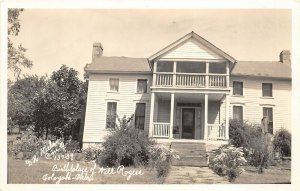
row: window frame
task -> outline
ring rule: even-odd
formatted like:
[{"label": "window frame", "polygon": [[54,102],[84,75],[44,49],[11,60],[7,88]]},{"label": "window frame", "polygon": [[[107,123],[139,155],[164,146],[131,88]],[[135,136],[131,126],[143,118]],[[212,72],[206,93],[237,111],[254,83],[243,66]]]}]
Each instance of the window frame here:
[{"label": "window frame", "polygon": [[[271,83],[262,83],[262,97],[273,97],[273,84]],[[265,89],[264,91],[264,86],[267,86],[265,85],[270,85],[271,89],[270,90],[270,95],[267,95],[263,94],[267,91]]]},{"label": "window frame", "polygon": [[[149,92],[148,91],[148,79],[137,79],[136,93],[141,94]],[[139,82],[145,82],[146,83],[146,87],[145,87],[144,91],[139,91]]]},{"label": "window frame", "polygon": [[242,119],[240,120],[241,119],[237,119],[235,120],[244,121],[244,106],[242,105],[233,105],[232,108],[232,119],[236,119],[233,117],[235,116],[234,112],[234,108],[237,107],[241,108],[241,113],[242,111],[241,115]]},{"label": "window frame", "polygon": [[[243,96],[244,94],[243,88],[244,89],[243,81],[233,81],[232,89],[233,89],[232,95],[237,96]],[[235,88],[234,84],[241,84],[241,94],[237,94],[237,91],[236,93]]]},{"label": "window frame", "polygon": [[[120,83],[119,78],[109,78],[109,91],[112,92],[119,92],[119,85]],[[113,84],[112,85],[112,81],[117,81],[117,83]],[[111,88],[114,87],[116,88]]]},{"label": "window frame", "polygon": [[[146,112],[147,104],[144,102],[136,102],[135,105],[134,120],[134,124],[135,128],[136,128],[140,129],[141,130],[145,130],[146,118]],[[143,116],[138,116],[136,115],[137,109],[138,104],[143,104],[144,106],[144,111]],[[141,119],[139,118],[143,118],[143,126],[144,127],[140,128],[140,126],[137,127],[137,119]]]},{"label": "window frame", "polygon": [[114,101],[109,101],[107,102],[106,103],[106,113],[105,117],[106,115],[105,129],[112,129],[115,127],[111,127],[111,123],[110,125],[107,123],[111,122],[110,123],[113,121],[109,121],[109,113],[108,115],[109,109],[109,104],[115,104],[115,114],[114,116],[110,114],[111,119],[112,118],[111,116],[115,117],[114,118],[114,123],[116,123],[117,117],[117,108],[118,102]]}]

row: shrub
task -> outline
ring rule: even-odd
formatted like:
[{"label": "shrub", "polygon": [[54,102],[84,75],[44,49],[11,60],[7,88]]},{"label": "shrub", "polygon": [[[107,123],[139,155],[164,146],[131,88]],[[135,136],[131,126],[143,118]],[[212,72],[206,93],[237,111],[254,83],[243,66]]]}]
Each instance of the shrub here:
[{"label": "shrub", "polygon": [[277,131],[274,136],[273,143],[274,150],[278,152],[283,156],[291,156],[291,133],[284,129],[280,129],[282,130]]},{"label": "shrub", "polygon": [[153,145],[148,147],[149,157],[150,158],[149,163],[151,166],[156,168],[157,173],[158,177],[165,176],[167,175],[170,169],[172,161],[175,159],[179,159],[179,157],[178,152],[163,145],[159,144],[155,145]]},{"label": "shrub", "polygon": [[93,147],[91,146],[83,150],[83,153],[82,151],[85,160],[88,161],[96,160],[99,157],[100,153],[100,148],[95,146]]},{"label": "shrub", "polygon": [[259,168],[259,172],[263,172],[263,168],[266,168],[270,164],[273,159],[272,157],[271,136],[270,134],[263,134],[259,125],[254,124],[248,124],[248,123],[235,120],[230,120],[230,128],[229,132],[230,136],[230,143],[237,147],[243,147],[244,149],[245,156],[248,162],[248,164]]},{"label": "shrub", "polygon": [[243,148],[237,148],[232,145],[225,145],[223,146],[222,146],[218,149],[214,151],[215,157],[214,157],[210,160],[209,161],[209,167],[217,174],[221,176],[227,176],[229,181],[231,182],[235,181],[235,180],[244,170],[241,166],[245,165],[247,161],[244,157],[244,155]]},{"label": "shrub", "polygon": [[250,143],[251,138],[255,136],[257,136],[261,134],[261,129],[259,125],[254,124],[250,124],[244,121],[234,120],[230,120],[229,126],[229,132],[230,144],[232,144],[236,146],[237,147],[248,147]]},{"label": "shrub", "polygon": [[150,140],[147,134],[143,131],[135,128],[129,125],[134,116],[127,118],[125,116],[121,119],[118,118],[120,125],[114,128],[109,136],[107,136],[105,142],[103,143],[101,152],[97,162],[99,165],[114,166],[122,165],[127,166],[133,165],[138,166],[138,165],[147,164],[149,158],[147,149],[149,146],[154,144],[154,141]]},{"label": "shrub", "polygon": [[80,144],[81,143],[75,140],[72,140],[71,137],[68,141],[67,139],[65,146],[66,146],[66,151],[70,153],[77,153],[81,151]]}]

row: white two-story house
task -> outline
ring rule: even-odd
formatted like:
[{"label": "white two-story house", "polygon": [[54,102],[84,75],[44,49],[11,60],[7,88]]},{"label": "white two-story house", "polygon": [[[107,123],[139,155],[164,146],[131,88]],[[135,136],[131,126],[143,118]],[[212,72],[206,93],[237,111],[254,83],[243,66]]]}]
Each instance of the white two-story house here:
[{"label": "white two-story house", "polygon": [[195,33],[191,32],[148,58],[108,57],[103,56],[103,48],[101,43],[94,43],[92,63],[87,65],[85,69],[89,76],[89,83],[84,126],[82,133],[82,145],[103,142],[105,137],[116,120],[116,116],[130,116],[134,114],[132,125],[147,132],[150,137],[171,141],[182,139],[187,140],[229,140],[229,119],[245,120],[252,123],[260,123],[262,116],[268,116],[270,128],[275,131],[281,128],[291,129],[291,67],[289,51],[281,51],[279,61],[238,61]]}]

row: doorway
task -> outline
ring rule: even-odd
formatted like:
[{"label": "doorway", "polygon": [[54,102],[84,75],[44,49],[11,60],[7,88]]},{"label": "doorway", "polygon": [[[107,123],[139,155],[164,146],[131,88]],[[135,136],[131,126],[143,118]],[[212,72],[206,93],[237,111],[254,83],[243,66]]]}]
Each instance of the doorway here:
[{"label": "doorway", "polygon": [[182,138],[185,139],[194,139],[195,137],[195,109],[193,108],[183,108],[182,111]]}]

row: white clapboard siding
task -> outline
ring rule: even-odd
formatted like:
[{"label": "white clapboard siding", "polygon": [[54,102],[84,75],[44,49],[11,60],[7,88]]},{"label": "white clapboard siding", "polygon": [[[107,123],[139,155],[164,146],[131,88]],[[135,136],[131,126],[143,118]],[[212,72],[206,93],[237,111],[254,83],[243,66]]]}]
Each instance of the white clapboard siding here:
[{"label": "white clapboard siding", "polygon": [[[109,131],[105,129],[106,123],[106,116],[107,102],[117,102],[117,113],[121,118],[123,115],[130,116],[135,113],[135,105],[139,102],[146,103],[145,120],[145,130],[147,133],[149,128],[150,108],[150,88],[152,80],[152,75],[146,75],[112,74],[108,75],[104,74],[91,74],[89,82],[87,104],[86,110],[86,114],[83,137],[83,143],[94,142],[102,142]],[[144,94],[140,94],[136,93],[137,83],[137,79],[148,79],[148,91]],[[119,78],[119,92],[115,93],[109,92],[109,78]]]},{"label": "white clapboard siding", "polygon": [[[245,120],[254,123],[260,123],[263,114],[262,107],[273,107],[273,124],[274,132],[282,127],[288,130],[291,130],[291,81],[268,79],[243,78],[241,77],[231,77],[231,81],[230,85],[232,88],[232,81],[243,81],[243,96],[231,96],[230,99],[231,104],[229,110],[230,117],[232,117],[232,105],[241,105],[244,107],[244,111],[243,115]],[[262,83],[272,83],[273,89],[273,98],[262,98]]]},{"label": "white clapboard siding", "polygon": [[161,58],[175,58],[179,59],[183,58],[198,59],[222,59],[222,57],[221,57],[207,48],[201,44],[192,39],[191,39],[186,42],[171,50],[162,56]]}]

